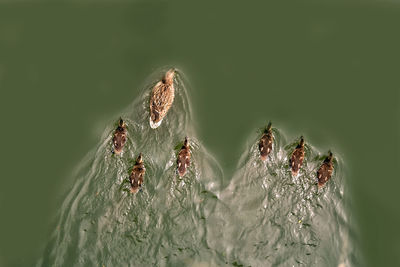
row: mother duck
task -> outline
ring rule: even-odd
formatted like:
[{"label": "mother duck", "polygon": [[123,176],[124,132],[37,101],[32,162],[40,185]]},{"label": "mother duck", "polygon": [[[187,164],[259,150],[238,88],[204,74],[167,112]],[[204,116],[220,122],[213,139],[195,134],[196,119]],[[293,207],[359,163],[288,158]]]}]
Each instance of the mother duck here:
[{"label": "mother duck", "polygon": [[174,83],[175,69],[171,69],[167,71],[162,80],[157,83],[153,88],[150,99],[150,126],[154,129],[158,127],[161,123],[164,117],[165,117],[173,102],[175,93],[174,90]]}]

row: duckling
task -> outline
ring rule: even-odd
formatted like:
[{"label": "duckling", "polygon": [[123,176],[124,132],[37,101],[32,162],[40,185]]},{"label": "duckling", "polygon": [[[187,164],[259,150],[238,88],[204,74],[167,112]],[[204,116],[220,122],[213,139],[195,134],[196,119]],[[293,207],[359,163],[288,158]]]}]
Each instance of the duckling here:
[{"label": "duckling", "polygon": [[272,150],[272,145],[274,137],[273,137],[271,129],[271,123],[270,121],[264,132],[259,142],[259,148],[261,160],[265,161]]},{"label": "duckling", "polygon": [[126,142],[126,135],[127,131],[126,130],[126,126],[125,122],[121,118],[119,122],[119,124],[114,133],[113,140],[113,146],[112,153],[119,154],[121,153],[124,146]]},{"label": "duckling", "polygon": [[325,159],[320,167],[317,172],[318,183],[318,187],[320,188],[330,179],[334,168],[333,163],[333,155],[331,151],[329,151],[329,154]]},{"label": "duckling", "polygon": [[292,154],[289,162],[291,167],[293,177],[297,176],[298,173],[303,163],[305,153],[304,148],[304,139],[301,135],[299,144],[296,147]]},{"label": "duckling", "polygon": [[143,182],[143,180],[145,173],[146,169],[145,169],[142,157],[142,153],[140,153],[136,160],[136,162],[133,168],[129,178],[131,186],[131,193],[137,193],[141,187]]},{"label": "duckling", "polygon": [[190,165],[190,159],[191,155],[189,142],[187,137],[185,137],[184,143],[179,152],[177,160],[177,170],[179,174],[181,177],[185,175],[187,169]]},{"label": "duckling", "polygon": [[175,93],[174,90],[174,81],[173,81],[175,73],[175,69],[169,69],[166,73],[163,79],[156,84],[153,88],[151,95],[150,102],[150,126],[154,129],[158,127],[161,123],[164,117],[165,117],[173,102]]}]

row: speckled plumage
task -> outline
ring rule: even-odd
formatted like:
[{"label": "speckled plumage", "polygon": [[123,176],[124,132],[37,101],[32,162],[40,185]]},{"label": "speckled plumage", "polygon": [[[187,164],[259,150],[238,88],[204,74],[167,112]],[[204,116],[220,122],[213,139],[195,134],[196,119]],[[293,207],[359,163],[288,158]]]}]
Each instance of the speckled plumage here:
[{"label": "speckled plumage", "polygon": [[302,166],[304,159],[305,154],[304,147],[304,140],[302,136],[299,143],[296,147],[291,156],[290,160],[289,164],[290,163],[292,174],[292,176],[296,177],[299,171]]},{"label": "speckled plumage", "polygon": [[186,137],[184,143],[179,152],[177,159],[177,171],[178,173],[181,177],[184,176],[187,170],[187,169],[190,165],[191,152],[190,151],[190,146],[187,138]]},{"label": "speckled plumage", "polygon": [[262,136],[259,142],[259,146],[260,156],[263,161],[265,161],[272,150],[272,146],[274,138],[273,137],[271,129],[271,123],[269,123]]},{"label": "speckled plumage", "polygon": [[146,168],[145,170],[144,164],[142,158],[142,154],[139,154],[139,155],[133,168],[129,178],[130,180],[131,188],[131,192],[136,194],[141,187],[143,183],[143,179],[145,174]]},{"label": "speckled plumage", "polygon": [[122,119],[120,119],[119,124],[114,133],[113,140],[113,153],[118,154],[120,154],[121,153],[126,142],[126,135],[127,131],[126,130],[126,126]]},{"label": "speckled plumage", "polygon": [[173,78],[174,80],[175,70],[171,69],[165,74],[164,78],[155,85],[151,93],[150,102],[150,126],[153,128],[157,128],[161,123],[163,119],[166,115],[172,104],[174,100],[175,92]]},{"label": "speckled plumage", "polygon": [[318,184],[319,187],[321,187],[331,178],[333,171],[334,168],[333,163],[333,156],[331,152],[329,152],[329,154],[325,159],[321,166],[320,167],[317,172]]}]

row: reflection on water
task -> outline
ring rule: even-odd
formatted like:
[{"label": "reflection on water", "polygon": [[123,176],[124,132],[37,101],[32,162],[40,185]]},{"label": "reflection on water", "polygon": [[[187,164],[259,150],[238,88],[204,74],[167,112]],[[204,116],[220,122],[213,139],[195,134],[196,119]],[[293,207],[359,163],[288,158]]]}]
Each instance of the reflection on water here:
[{"label": "reflection on water", "polygon": [[[110,125],[103,134],[102,141],[82,162],[77,168],[75,182],[60,210],[58,223],[38,266],[218,266],[227,264],[235,266],[340,266],[350,266],[354,264],[354,255],[349,237],[351,229],[349,225],[345,198],[346,194],[344,161],[335,153],[335,169],[332,179],[321,189],[317,188],[316,171],[323,159],[321,152],[307,143],[305,161],[298,177],[292,178],[287,158],[295,147],[295,140],[287,140],[284,133],[273,128],[275,140],[272,152],[266,162],[260,161],[258,149],[258,135],[249,137],[249,150],[243,153],[235,174],[230,179],[224,180],[223,173],[217,162],[196,137],[196,133],[193,126],[188,93],[183,73],[178,71],[174,104],[158,129],[151,129],[149,123],[149,95],[152,87],[163,74],[159,71],[153,75],[136,100],[121,116],[127,122],[128,140],[121,155],[113,155],[111,151],[112,135],[116,125]],[[129,194],[129,173],[139,152],[143,153],[146,170],[143,189],[136,194]],[[186,135],[191,139],[192,163],[184,177],[180,178],[176,172],[176,159],[180,143]]]}]

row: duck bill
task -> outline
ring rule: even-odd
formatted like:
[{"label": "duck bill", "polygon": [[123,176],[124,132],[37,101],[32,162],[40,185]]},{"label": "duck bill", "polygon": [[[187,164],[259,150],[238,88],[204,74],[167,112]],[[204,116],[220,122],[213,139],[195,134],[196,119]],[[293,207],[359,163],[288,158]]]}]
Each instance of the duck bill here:
[{"label": "duck bill", "polygon": [[260,157],[262,161],[266,161],[267,160],[267,156],[265,155],[261,155]]},{"label": "duck bill", "polygon": [[155,129],[159,127],[160,126],[163,119],[162,119],[157,122],[153,122],[151,118],[151,116],[149,120],[150,124],[150,127],[153,129]]}]

